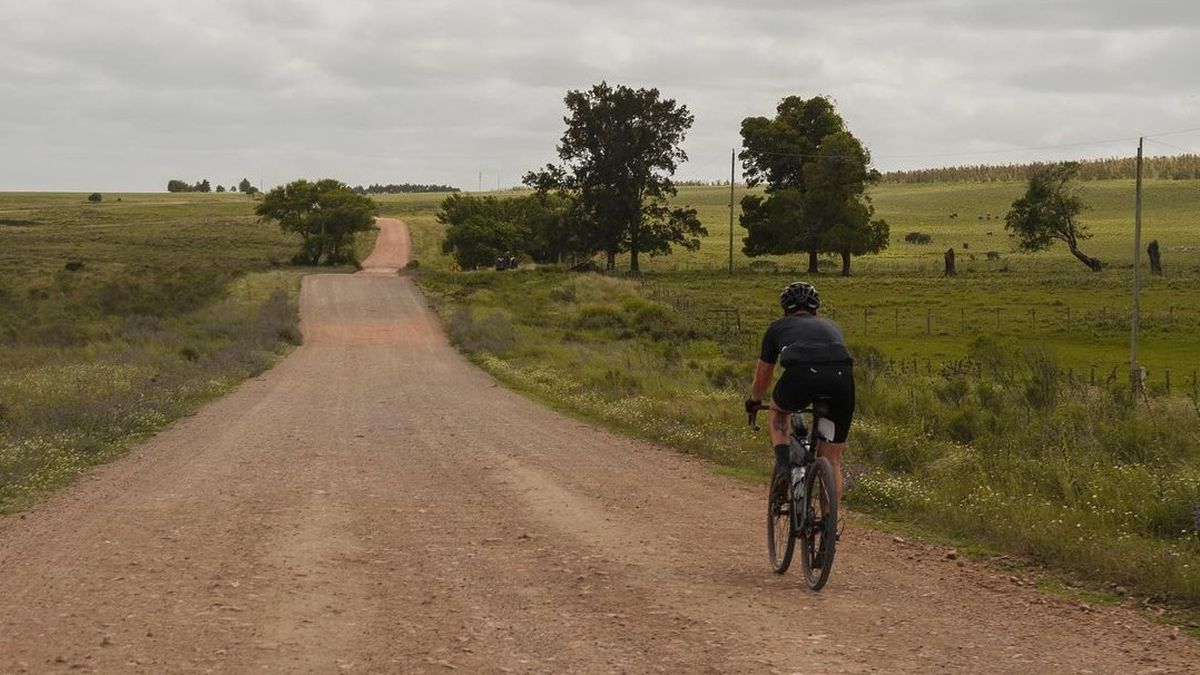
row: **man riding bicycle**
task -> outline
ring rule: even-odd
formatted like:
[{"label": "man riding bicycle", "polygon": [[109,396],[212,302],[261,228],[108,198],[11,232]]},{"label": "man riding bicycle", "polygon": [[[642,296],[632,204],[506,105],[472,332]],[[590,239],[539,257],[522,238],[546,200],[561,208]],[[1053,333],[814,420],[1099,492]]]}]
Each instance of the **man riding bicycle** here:
[{"label": "man riding bicycle", "polygon": [[771,382],[777,360],[784,369],[774,388],[768,412],[770,432],[775,452],[774,481],[786,480],[789,470],[789,446],[790,414],[809,406],[815,398],[827,399],[830,419],[835,426],[832,440],[818,444],[817,454],[827,458],[833,468],[838,502],[842,492],[842,457],[854,410],[855,395],[851,356],[838,326],[828,318],[816,316],[820,301],[817,289],[809,283],[797,281],[787,285],[779,297],[784,316],[772,322],[764,335],[750,398],[744,402],[748,413],[757,411]]}]

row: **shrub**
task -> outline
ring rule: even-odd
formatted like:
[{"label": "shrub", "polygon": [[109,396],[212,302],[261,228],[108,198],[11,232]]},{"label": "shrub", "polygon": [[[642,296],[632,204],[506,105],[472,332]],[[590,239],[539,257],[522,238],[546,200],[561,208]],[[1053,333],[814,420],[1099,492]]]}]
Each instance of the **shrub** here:
[{"label": "shrub", "polygon": [[87,198],[88,202],[95,203],[100,203],[102,200],[102,196],[99,192],[95,192],[90,194]]},{"label": "shrub", "polygon": [[932,235],[926,233],[916,232],[909,232],[905,237],[905,241],[908,243],[924,245],[931,244],[933,240]]},{"label": "shrub", "polygon": [[584,305],[580,308],[574,323],[576,327],[584,329],[618,329],[626,327],[625,316],[620,307],[607,303],[592,302]]},{"label": "shrub", "polygon": [[481,308],[463,307],[453,314],[447,326],[449,335],[455,343],[468,352],[485,352],[501,356],[508,352],[516,343],[516,334],[511,315],[507,310],[496,308]]}]

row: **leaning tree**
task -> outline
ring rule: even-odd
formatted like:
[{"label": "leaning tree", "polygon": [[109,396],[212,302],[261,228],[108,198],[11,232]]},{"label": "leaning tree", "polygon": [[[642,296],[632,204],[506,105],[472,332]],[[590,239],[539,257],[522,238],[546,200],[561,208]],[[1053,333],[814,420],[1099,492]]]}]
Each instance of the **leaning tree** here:
[{"label": "leaning tree", "polygon": [[1076,178],[1081,165],[1077,161],[1036,166],[1030,174],[1025,194],[1013,202],[1006,216],[1006,229],[1017,236],[1020,250],[1031,252],[1046,250],[1057,240],[1066,243],[1071,254],[1093,271],[1100,272],[1104,264],[1100,260],[1081,251],[1077,242],[1091,238],[1087,228],[1078,221],[1078,216],[1085,207]]},{"label": "leaning tree", "polygon": [[680,146],[694,119],[686,107],[661,96],[657,89],[638,89],[602,82],[587,91],[569,91],[564,99],[569,113],[564,119],[567,126],[557,150],[562,165],[549,165],[524,177],[524,182],[544,193],[555,189],[572,196],[577,207],[578,222],[586,224],[583,240],[594,249],[605,252],[608,270],[613,270],[617,254],[628,251],[630,255],[630,271],[639,272],[640,256],[668,254],[675,243],[693,250],[699,247],[699,237],[707,234],[693,208],[671,206],[670,200],[678,193],[671,178],[680,163],[688,158]]}]

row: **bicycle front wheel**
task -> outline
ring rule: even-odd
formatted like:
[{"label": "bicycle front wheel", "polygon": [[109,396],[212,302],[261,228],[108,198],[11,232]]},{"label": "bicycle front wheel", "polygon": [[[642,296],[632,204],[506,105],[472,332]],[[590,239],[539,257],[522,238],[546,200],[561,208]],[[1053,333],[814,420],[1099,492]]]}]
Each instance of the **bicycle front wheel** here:
[{"label": "bicycle front wheel", "polygon": [[797,505],[798,512],[804,515],[800,533],[802,570],[808,586],[815,591],[820,590],[828,580],[833,564],[837,534],[838,515],[835,494],[836,486],[833,468],[825,457],[817,457],[805,479],[805,503]]},{"label": "bicycle front wheel", "polygon": [[768,503],[767,538],[769,559],[774,573],[783,574],[788,569],[793,555],[795,543],[792,525],[792,503],[788,488],[790,482],[779,483],[772,479],[769,494]]}]

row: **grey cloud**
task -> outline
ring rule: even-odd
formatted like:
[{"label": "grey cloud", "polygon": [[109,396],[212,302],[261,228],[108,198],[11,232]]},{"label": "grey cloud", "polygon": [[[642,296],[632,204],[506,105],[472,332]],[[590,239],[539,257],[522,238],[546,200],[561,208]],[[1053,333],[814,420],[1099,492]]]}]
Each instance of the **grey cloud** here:
[{"label": "grey cloud", "polygon": [[728,175],[728,153],[744,116],[770,114],[782,96],[830,94],[882,168],[1007,160],[1058,152],[1010,149],[1136,135],[1137,130],[1197,126],[1193,78],[1200,4],[1154,1],[1138,3],[1136,13],[1118,2],[975,2],[940,0],[856,0],[821,4],[765,0],[744,6],[716,0],[573,2],[539,0],[483,1],[220,1],[190,5],[137,0],[111,0],[102,4],[0,0],[0,148],[8,161],[0,162],[0,190],[27,187],[83,189],[160,188],[171,175],[230,179],[255,173],[275,183],[296,176],[334,175],[350,182],[429,181],[476,185],[479,170],[513,184],[522,172],[551,160],[562,129],[563,94],[600,81],[653,87],[689,106],[697,118],[685,146],[692,158],[680,175],[705,179]]}]

